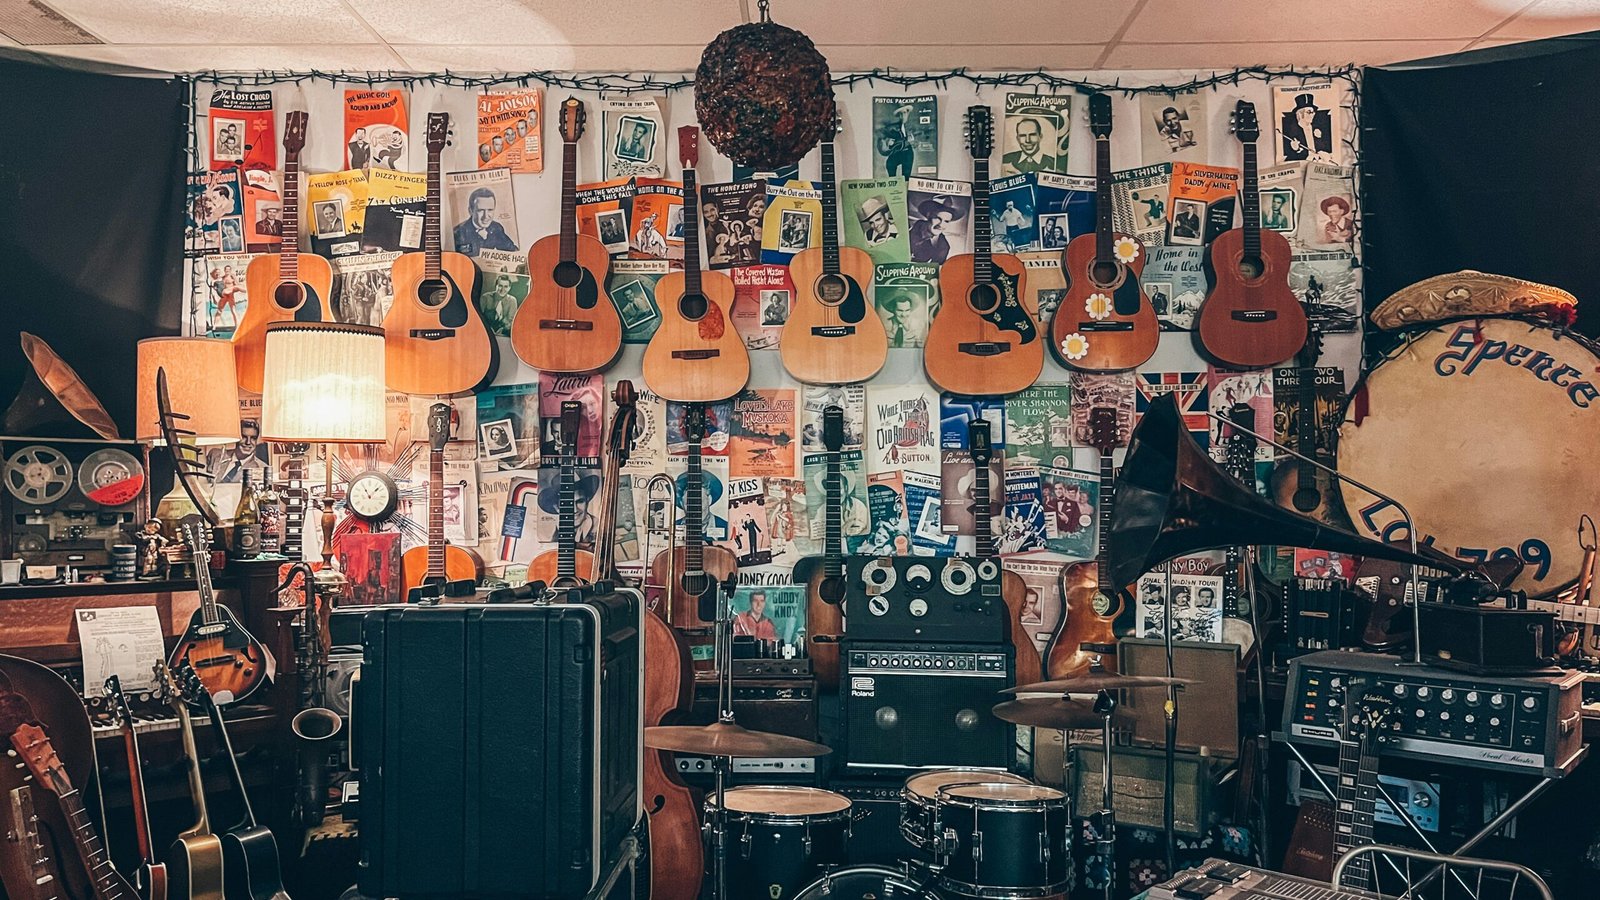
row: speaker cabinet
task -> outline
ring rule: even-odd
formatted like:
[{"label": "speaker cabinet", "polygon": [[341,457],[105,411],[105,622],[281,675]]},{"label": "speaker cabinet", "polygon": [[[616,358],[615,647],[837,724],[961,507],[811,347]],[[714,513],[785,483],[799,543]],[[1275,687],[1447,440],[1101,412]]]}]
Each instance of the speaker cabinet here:
[{"label": "speaker cabinet", "polygon": [[1014,653],[1010,647],[948,645],[864,644],[844,643],[840,698],[844,743],[844,771],[852,773],[889,773],[921,768],[961,766],[1007,768],[1013,757],[1014,729],[991,714],[998,691],[1014,684]]}]

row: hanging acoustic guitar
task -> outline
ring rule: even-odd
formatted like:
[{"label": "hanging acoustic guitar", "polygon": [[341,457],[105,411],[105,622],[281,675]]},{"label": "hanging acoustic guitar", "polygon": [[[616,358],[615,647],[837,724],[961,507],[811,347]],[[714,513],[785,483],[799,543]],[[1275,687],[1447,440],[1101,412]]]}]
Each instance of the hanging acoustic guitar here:
[{"label": "hanging acoustic guitar", "polygon": [[980,417],[975,417],[968,423],[969,437],[969,450],[974,468],[973,507],[978,578],[987,582],[995,572],[1000,577],[1001,596],[1006,608],[1008,624],[1008,638],[1014,646],[1016,685],[1033,684],[1043,680],[1041,655],[1033,639],[1022,626],[1020,616],[1026,601],[1027,585],[1016,572],[1005,571],[992,534],[993,509],[990,483],[992,452],[990,422]]},{"label": "hanging acoustic guitar", "polygon": [[1123,608],[1124,599],[1117,587],[1111,583],[1108,540],[1115,481],[1113,453],[1121,444],[1120,417],[1116,406],[1092,406],[1088,418],[1091,443],[1100,453],[1099,492],[1097,507],[1099,528],[1097,557],[1092,561],[1075,563],[1064,567],[1060,576],[1063,605],[1062,617],[1045,650],[1046,678],[1051,680],[1074,677],[1087,671],[1097,657],[1108,670],[1115,670],[1116,636],[1112,625]]},{"label": "hanging acoustic guitar", "polygon": [[801,559],[794,569],[794,578],[806,584],[807,607],[806,626],[809,637],[829,636],[832,642],[815,641],[809,650],[818,684],[828,689],[836,689],[839,681],[839,646],[837,642],[844,629],[842,606],[847,590],[842,533],[842,480],[840,455],[844,441],[843,409],[835,404],[824,408],[822,418],[822,438],[825,449],[825,529],[822,556]]},{"label": "hanging acoustic guitar", "polygon": [[428,517],[428,544],[407,550],[401,560],[402,583],[410,598],[420,589],[436,589],[446,596],[471,595],[473,587],[482,579],[484,568],[482,560],[474,550],[448,544],[444,535],[444,450],[448,442],[452,407],[446,403],[437,403],[431,407],[428,415],[429,453]]}]

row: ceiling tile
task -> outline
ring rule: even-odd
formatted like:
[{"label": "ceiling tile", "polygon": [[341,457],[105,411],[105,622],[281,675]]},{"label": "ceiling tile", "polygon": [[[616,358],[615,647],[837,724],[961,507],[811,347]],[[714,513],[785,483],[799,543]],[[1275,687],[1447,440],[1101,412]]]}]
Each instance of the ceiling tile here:
[{"label": "ceiling tile", "polygon": [[1494,38],[1542,38],[1591,31],[1600,30],[1600,0],[1540,0],[1492,33]]},{"label": "ceiling tile", "polygon": [[29,48],[51,55],[88,59],[163,72],[284,70],[318,70],[387,71],[404,67],[402,61],[382,44],[232,45],[202,45],[168,44],[164,45],[80,45]]},{"label": "ceiling tile", "polygon": [[[832,2],[786,3],[778,0],[773,9],[773,20],[805,32],[818,43],[887,44],[969,44],[974,45],[1032,43],[1045,37],[1075,44],[1104,43],[1114,38],[1138,0],[988,0],[980,5],[967,0],[869,0],[847,3]],[[912,62],[910,66],[940,65],[944,64]]]},{"label": "ceiling tile", "polygon": [[931,69],[950,69],[964,67],[975,70],[1044,69],[1083,69],[1093,66],[1104,48],[1101,44],[896,45],[827,44],[819,42],[819,48],[829,61],[830,69],[836,72],[868,70],[885,67],[915,72]]},{"label": "ceiling tile", "polygon": [[634,0],[547,0],[535,3],[524,0],[474,0],[468,5],[459,0],[349,0],[350,4],[386,42],[408,44],[477,44],[481,43],[530,45],[611,44],[634,36],[651,42],[705,44],[717,33],[742,21],[740,0],[675,0],[671,2],[638,2]]},{"label": "ceiling tile", "polygon": [[392,47],[410,69],[421,72],[437,71],[511,73],[544,70],[584,72],[692,72],[697,64],[703,47],[699,45],[529,45],[484,45],[470,46],[427,44],[396,44]]},{"label": "ceiling tile", "polygon": [[50,5],[109,43],[164,44],[197,44],[253,42],[286,44],[358,43],[374,41],[371,34],[340,0],[182,0],[50,0]]},{"label": "ceiling tile", "polygon": [[1148,0],[1122,39],[1137,43],[1184,42],[1266,42],[1295,41],[1428,40],[1451,38],[1475,39],[1498,26],[1516,10],[1505,8],[1510,0],[1325,0],[1319,3],[1243,0],[1198,4],[1190,0]]},{"label": "ceiling tile", "polygon": [[1261,65],[1325,66],[1352,63],[1376,65],[1455,52],[1466,48],[1467,39],[1447,40],[1232,43],[1222,44],[1121,43],[1116,46],[1102,66],[1109,69],[1162,69],[1227,68]]}]

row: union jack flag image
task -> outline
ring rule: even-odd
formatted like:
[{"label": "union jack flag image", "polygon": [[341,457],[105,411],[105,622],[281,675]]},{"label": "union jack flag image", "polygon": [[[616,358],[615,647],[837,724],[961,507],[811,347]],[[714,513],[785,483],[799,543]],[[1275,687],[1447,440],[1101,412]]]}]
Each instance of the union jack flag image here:
[{"label": "union jack flag image", "polygon": [[1209,392],[1206,385],[1207,375],[1205,371],[1137,373],[1137,389],[1136,416],[1141,418],[1154,400],[1165,394],[1173,394],[1185,425],[1201,448],[1208,448],[1211,427],[1207,412],[1209,404]]}]

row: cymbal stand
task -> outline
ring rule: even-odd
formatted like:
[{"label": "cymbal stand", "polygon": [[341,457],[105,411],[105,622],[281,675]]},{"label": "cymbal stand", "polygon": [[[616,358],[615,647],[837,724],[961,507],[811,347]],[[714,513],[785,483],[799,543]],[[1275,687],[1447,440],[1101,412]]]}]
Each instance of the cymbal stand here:
[{"label": "cymbal stand", "polygon": [[[718,682],[718,722],[725,724],[734,724],[735,720],[732,704],[732,628],[731,597],[735,587],[735,577],[731,577],[724,583],[713,582],[709,589],[718,593],[714,649],[714,657]],[[715,843],[713,858],[713,889],[711,900],[726,900],[727,834],[727,811],[725,803],[726,778],[731,766],[731,757],[715,756],[713,762],[716,813],[712,822],[712,832]]]},{"label": "cymbal stand", "polygon": [[1115,693],[1102,689],[1095,698],[1094,709],[1102,718],[1102,807],[1091,819],[1097,837],[1096,848],[1105,868],[1106,878],[1104,893],[1105,900],[1114,900],[1116,877],[1115,865],[1116,847],[1112,756],[1113,746],[1112,719],[1118,704]]}]

